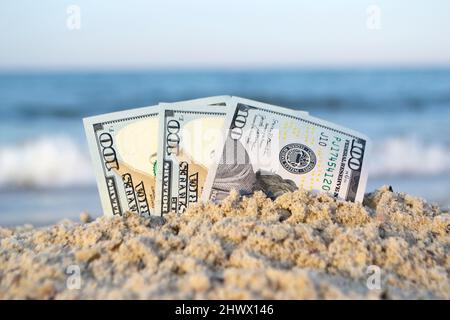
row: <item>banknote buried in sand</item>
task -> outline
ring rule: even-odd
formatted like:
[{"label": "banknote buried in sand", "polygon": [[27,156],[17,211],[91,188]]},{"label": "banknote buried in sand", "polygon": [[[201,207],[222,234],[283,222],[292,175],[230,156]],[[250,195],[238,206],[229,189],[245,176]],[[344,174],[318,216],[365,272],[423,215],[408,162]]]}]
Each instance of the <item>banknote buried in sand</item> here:
[{"label": "banknote buried in sand", "polygon": [[257,191],[262,191],[273,199],[284,193],[299,188],[313,191],[326,192],[337,198],[349,201],[362,202],[367,180],[367,159],[370,142],[368,138],[362,134],[327,121],[311,116],[308,112],[291,109],[233,96],[216,96],[205,98],[169,103],[84,118],[84,124],[103,209],[106,215],[123,215],[126,211],[142,215],[162,215],[172,212],[181,214],[190,206],[200,202],[224,200],[234,189],[241,195],[250,195]]}]

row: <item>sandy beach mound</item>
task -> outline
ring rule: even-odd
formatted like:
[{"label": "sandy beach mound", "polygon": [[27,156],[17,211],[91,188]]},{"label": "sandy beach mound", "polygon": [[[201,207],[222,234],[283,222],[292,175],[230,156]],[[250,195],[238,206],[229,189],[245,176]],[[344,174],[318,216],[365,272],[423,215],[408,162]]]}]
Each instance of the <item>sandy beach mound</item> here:
[{"label": "sandy beach mound", "polygon": [[[67,221],[47,228],[38,229],[28,226],[10,229],[0,228],[0,298],[77,299],[106,298],[110,299],[123,298],[188,298],[245,299],[249,298],[302,299],[368,298],[381,299],[404,298],[450,298],[450,216],[424,201],[406,194],[394,193],[385,187],[365,196],[364,206],[336,200],[326,194],[314,194],[301,190],[284,194],[273,201],[259,193],[250,198],[240,199],[235,193],[219,205],[210,204],[189,209],[184,215],[147,219],[134,216],[109,218],[103,217],[89,223],[81,224]],[[377,269],[380,273],[379,289],[376,281]]]}]

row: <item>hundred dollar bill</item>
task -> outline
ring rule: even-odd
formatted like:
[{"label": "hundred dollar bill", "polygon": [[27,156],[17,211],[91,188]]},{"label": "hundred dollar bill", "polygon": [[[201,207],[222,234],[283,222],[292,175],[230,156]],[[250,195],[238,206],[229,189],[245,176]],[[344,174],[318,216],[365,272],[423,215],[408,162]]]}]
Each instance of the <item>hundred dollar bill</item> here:
[{"label": "hundred dollar bill", "polygon": [[104,214],[109,215],[123,215],[126,211],[142,215],[149,215],[153,213],[155,192],[155,182],[157,147],[159,130],[158,111],[158,106],[153,106],[100,115],[83,119],[86,135],[93,164]]},{"label": "hundred dollar bill", "polygon": [[361,202],[363,198],[367,179],[367,152],[370,143],[367,137],[359,133],[313,117],[303,113],[296,113],[290,110],[236,97],[229,101],[229,113],[225,122],[225,137],[218,141],[216,163],[210,168],[202,196],[203,201],[215,201],[224,199],[233,188],[242,194],[250,194],[259,189],[275,197],[286,191],[292,191],[298,187],[311,190],[328,192],[340,199]]},{"label": "hundred dollar bill", "polygon": [[223,134],[223,125],[227,110],[226,102],[230,96],[209,98],[207,105],[196,102],[160,104],[160,131],[158,147],[158,160],[156,201],[155,212],[162,215],[170,212],[183,213],[190,205],[199,202],[208,170],[215,158],[214,151],[219,139]]}]

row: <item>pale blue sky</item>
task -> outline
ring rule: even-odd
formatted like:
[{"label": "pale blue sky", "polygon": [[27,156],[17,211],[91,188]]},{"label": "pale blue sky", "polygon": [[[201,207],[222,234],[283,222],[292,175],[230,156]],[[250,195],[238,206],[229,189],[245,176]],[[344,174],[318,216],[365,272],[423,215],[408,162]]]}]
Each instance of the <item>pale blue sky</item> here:
[{"label": "pale blue sky", "polygon": [[[450,66],[450,0],[419,1],[395,0],[375,1],[353,0],[342,1],[256,0],[162,0],[158,1],[132,0],[123,1],[111,0],[5,0],[0,2],[0,69],[42,69],[163,68],[232,67],[236,68],[275,67],[421,66],[440,65]],[[74,4],[81,8],[81,30],[71,31],[66,27],[67,7]],[[369,5],[378,5],[381,10],[381,30],[369,30],[366,25],[367,15],[366,10]]]}]

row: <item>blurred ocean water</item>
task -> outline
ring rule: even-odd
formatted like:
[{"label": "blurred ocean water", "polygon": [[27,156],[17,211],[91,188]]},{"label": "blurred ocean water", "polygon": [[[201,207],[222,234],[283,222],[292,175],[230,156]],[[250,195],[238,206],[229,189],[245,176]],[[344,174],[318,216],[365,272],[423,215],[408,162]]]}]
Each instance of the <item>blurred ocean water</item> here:
[{"label": "blurred ocean water", "polygon": [[423,197],[444,207],[450,206],[450,69],[415,70],[332,70],[210,71],[162,71],[83,73],[0,73],[0,224],[32,223],[37,225],[50,223],[66,218],[76,218],[84,209],[95,216],[100,214],[101,210],[82,125],[82,118],[86,116],[173,101],[191,99],[204,96],[230,94],[309,111],[313,115],[360,131],[371,137],[374,143],[370,165],[368,192],[383,184],[392,185],[395,191],[402,191]]}]

